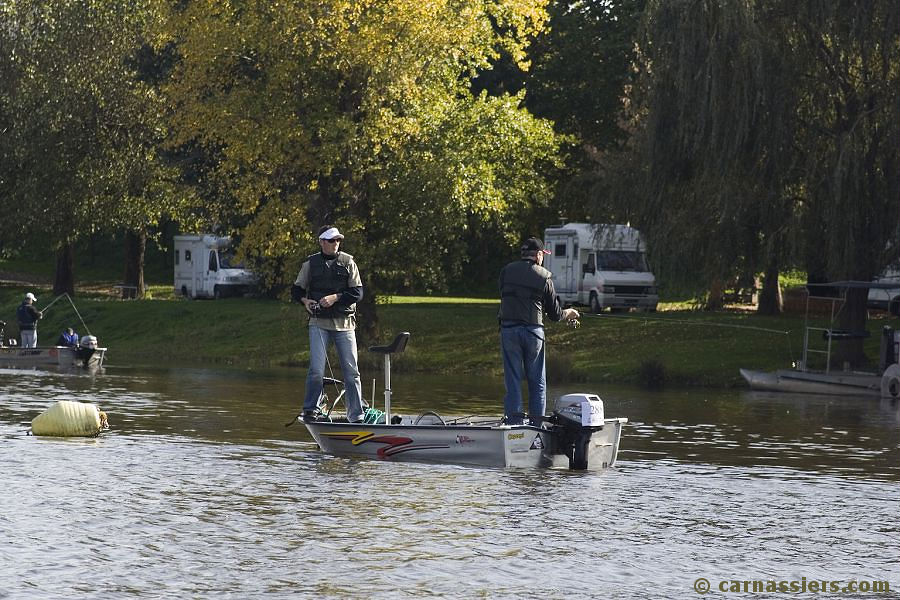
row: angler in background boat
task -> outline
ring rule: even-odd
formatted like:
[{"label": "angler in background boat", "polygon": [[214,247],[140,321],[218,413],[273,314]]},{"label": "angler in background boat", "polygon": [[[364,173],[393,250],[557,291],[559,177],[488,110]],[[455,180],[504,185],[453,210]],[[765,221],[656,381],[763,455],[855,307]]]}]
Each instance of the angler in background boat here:
[{"label": "angler in background boat", "polygon": [[17,318],[21,335],[21,347],[26,348],[35,348],[37,345],[37,321],[43,317],[42,311],[37,310],[33,303],[38,300],[32,292],[26,293],[22,303],[17,309]]},{"label": "angler in background boat", "polygon": [[563,308],[554,288],[551,272],[542,266],[544,256],[549,253],[540,239],[532,237],[526,240],[521,247],[521,259],[507,264],[500,273],[499,284],[501,298],[499,314],[501,346],[504,367],[506,394],[504,400],[505,420],[510,425],[523,424],[525,415],[521,411],[521,380],[527,378],[529,399],[529,424],[539,427],[545,414],[546,396],[545,341],[543,322],[544,312],[552,322],[566,320],[574,325],[580,314],[573,308]]},{"label": "angler in background boat", "polygon": [[[97,338],[91,332],[68,293],[61,294],[39,311],[32,306],[36,299],[30,291],[17,311],[21,330],[22,346],[15,345],[15,339],[5,337],[4,322],[0,320],[0,368],[38,368],[47,366],[88,368],[92,369],[102,367],[107,348],[99,346]],[[87,334],[79,337],[72,327],[68,327],[59,337],[53,346],[36,346],[36,321],[45,317],[48,311],[62,298],[66,298]],[[32,329],[23,328],[28,326],[29,315],[36,318],[30,325]],[[33,332],[33,337],[28,335]]]},{"label": "angler in background boat", "polygon": [[65,331],[62,332],[57,340],[56,345],[58,346],[75,347],[79,345],[79,336],[72,327],[68,327]]}]

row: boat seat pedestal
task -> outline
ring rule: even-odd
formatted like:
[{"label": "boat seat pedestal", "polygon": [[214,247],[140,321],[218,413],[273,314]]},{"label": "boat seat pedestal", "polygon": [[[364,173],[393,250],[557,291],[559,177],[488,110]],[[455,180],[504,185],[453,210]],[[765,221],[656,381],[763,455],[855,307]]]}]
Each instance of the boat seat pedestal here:
[{"label": "boat seat pedestal", "polygon": [[390,356],[394,353],[404,352],[410,336],[410,332],[400,332],[389,345],[377,346],[369,346],[368,351],[375,353],[380,353],[384,354],[384,372],[385,382],[384,386],[385,408],[385,423],[392,423],[390,408],[391,394],[390,371]]}]

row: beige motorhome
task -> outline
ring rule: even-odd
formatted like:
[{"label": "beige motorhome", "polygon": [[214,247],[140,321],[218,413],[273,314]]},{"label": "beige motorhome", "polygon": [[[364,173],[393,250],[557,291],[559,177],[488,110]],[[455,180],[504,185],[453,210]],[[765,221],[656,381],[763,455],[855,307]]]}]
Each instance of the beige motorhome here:
[{"label": "beige motorhome", "polygon": [[545,248],[552,253],[544,259],[544,266],[553,273],[554,286],[562,301],[568,305],[586,305],[596,314],[607,308],[614,311],[637,309],[655,311],[659,301],[655,277],[647,266],[645,245],[639,231],[627,225],[568,223],[557,227],[547,228],[544,233]]},{"label": "beige motorhome", "polygon": [[174,236],[174,285],[175,293],[191,299],[198,298],[222,298],[228,296],[244,295],[254,290],[257,282],[256,276],[241,265],[235,265],[230,252],[231,238],[205,234]]}]

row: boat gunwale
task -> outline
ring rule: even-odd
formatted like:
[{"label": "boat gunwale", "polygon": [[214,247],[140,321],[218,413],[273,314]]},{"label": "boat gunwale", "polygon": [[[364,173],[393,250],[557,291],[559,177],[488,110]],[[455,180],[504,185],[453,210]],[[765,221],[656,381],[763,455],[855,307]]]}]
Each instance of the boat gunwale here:
[{"label": "boat gunwale", "polygon": [[[514,431],[527,430],[554,434],[554,430],[526,424],[520,425],[485,425],[463,424],[419,424],[351,423],[344,421],[314,421],[310,422],[300,421],[308,427],[317,426],[350,428],[373,427],[392,429],[425,429],[434,431],[440,429],[452,430],[469,429],[484,431]],[[605,418],[603,427],[617,423],[624,424],[628,422],[627,417]]]}]

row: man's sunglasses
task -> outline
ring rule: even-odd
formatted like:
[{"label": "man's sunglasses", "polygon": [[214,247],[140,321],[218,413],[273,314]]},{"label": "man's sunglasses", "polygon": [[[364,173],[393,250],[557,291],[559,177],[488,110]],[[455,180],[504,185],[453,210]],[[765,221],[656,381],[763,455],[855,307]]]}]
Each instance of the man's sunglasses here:
[{"label": "man's sunglasses", "polygon": [[336,243],[340,241],[339,239],[321,239],[321,241],[328,243]]}]

